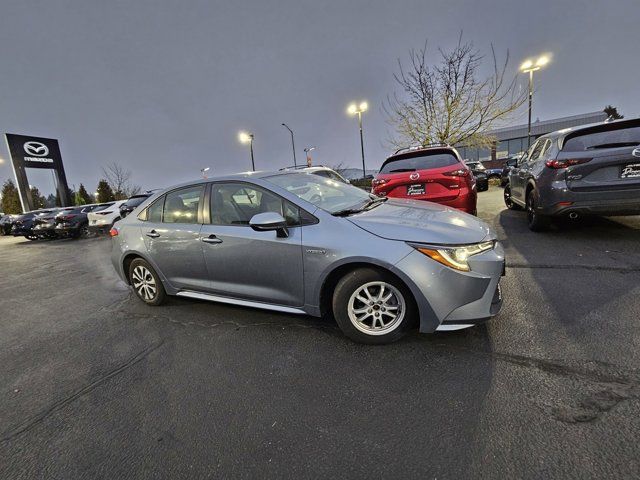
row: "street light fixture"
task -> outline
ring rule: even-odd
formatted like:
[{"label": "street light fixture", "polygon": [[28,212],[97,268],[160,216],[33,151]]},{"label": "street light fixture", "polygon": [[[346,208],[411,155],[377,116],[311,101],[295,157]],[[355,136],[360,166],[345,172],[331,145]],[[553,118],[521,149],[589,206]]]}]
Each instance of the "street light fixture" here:
[{"label": "street light fixture", "polygon": [[366,178],[365,160],[364,151],[363,137],[362,118],[362,113],[368,110],[368,105],[366,101],[362,101],[358,106],[355,102],[349,105],[347,111],[351,115],[357,115],[358,117],[359,130],[361,147],[363,177],[363,179]]},{"label": "street light fixture", "polygon": [[539,70],[550,62],[550,55],[542,55],[535,59],[527,59],[521,64],[520,69],[523,73],[529,73],[528,112],[528,133],[527,137],[528,141],[528,149],[531,144],[531,128],[532,108],[533,86],[533,72]]},{"label": "street light fixture", "polygon": [[239,141],[244,144],[249,143],[250,145],[250,149],[252,166],[252,170],[255,171],[255,165],[254,158],[253,145],[254,135],[250,133],[242,132],[240,132],[238,136]]},{"label": "street light fixture", "polygon": [[210,167],[205,167],[200,170],[202,175],[203,179],[207,179],[207,176],[206,172],[210,170]]},{"label": "street light fixture", "polygon": [[290,127],[287,124],[283,123],[281,125],[285,127],[290,132],[292,145],[294,163],[294,167],[297,167],[297,163],[295,147],[294,138],[294,133]]},{"label": "street light fixture", "polygon": [[312,165],[312,159],[310,153],[312,151],[316,149],[316,147],[314,146],[309,146],[311,147],[306,147],[305,146],[304,151],[306,155],[307,167],[311,167]]}]

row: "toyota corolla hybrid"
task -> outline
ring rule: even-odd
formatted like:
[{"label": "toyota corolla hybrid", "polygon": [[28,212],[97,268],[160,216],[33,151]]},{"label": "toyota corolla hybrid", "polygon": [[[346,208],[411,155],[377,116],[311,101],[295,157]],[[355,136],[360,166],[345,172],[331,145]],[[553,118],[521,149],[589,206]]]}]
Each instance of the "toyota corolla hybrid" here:
[{"label": "toyota corolla hybrid", "polygon": [[[185,184],[156,193],[113,227],[112,263],[123,280],[130,284],[139,298],[149,305],[157,305],[171,295],[315,316],[332,313],[343,332],[354,341],[374,344],[395,341],[414,326],[421,332],[462,329],[495,316],[502,304],[499,283],[504,267],[504,252],[490,228],[476,217],[434,203],[382,198],[344,183],[301,172],[239,174]],[[307,200],[298,195],[308,187],[323,191],[323,195]]]}]

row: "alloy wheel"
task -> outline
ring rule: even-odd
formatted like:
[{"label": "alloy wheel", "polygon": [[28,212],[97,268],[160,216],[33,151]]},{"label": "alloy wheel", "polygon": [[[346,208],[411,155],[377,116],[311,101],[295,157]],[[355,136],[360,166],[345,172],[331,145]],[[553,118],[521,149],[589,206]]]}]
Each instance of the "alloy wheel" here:
[{"label": "alloy wheel", "polygon": [[157,288],[155,280],[149,269],[141,265],[137,265],[132,272],[132,282],[133,286],[140,298],[146,301],[152,301],[155,297],[157,293]]},{"label": "alloy wheel", "polygon": [[527,199],[527,215],[529,222],[529,223],[533,223],[535,220],[535,201],[533,193],[534,192],[530,193]]},{"label": "alloy wheel", "polygon": [[384,335],[394,330],[401,324],[405,314],[406,307],[404,298],[400,291],[392,285],[383,281],[373,281],[365,284],[358,288],[351,296],[348,303],[348,316],[354,326],[363,333],[370,335]]},{"label": "alloy wheel", "polygon": [[511,194],[510,187],[506,186],[503,192],[503,193],[505,205],[510,209],[513,207],[513,201],[511,198]]}]

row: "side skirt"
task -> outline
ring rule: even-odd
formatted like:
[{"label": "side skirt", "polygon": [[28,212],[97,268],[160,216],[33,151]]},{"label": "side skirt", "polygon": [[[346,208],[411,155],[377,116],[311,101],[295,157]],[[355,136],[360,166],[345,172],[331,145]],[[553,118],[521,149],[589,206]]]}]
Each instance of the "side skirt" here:
[{"label": "side skirt", "polygon": [[306,314],[308,313],[299,308],[272,304],[261,302],[231,298],[217,295],[191,291],[181,291],[176,294],[176,296],[185,297],[222,303],[248,307],[294,314]]}]

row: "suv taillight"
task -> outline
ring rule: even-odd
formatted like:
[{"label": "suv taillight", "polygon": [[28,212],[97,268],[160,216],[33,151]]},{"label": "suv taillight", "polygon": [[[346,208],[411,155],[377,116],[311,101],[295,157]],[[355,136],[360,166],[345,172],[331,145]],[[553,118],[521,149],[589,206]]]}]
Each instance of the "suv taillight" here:
[{"label": "suv taillight", "polygon": [[109,235],[112,237],[118,236],[119,232],[118,228],[116,227],[112,227],[109,232]]},{"label": "suv taillight", "polygon": [[62,215],[58,217],[59,219],[63,221],[67,221],[77,216],[76,214],[71,214],[67,215]]},{"label": "suv taillight", "polygon": [[572,159],[550,160],[546,160],[545,165],[549,168],[556,169],[560,169],[567,168],[574,165],[583,164],[589,162],[592,158],[576,158]]},{"label": "suv taillight", "polygon": [[465,168],[461,168],[459,169],[447,172],[445,172],[442,174],[446,176],[461,177],[465,177],[469,176],[470,172],[471,171]]},{"label": "suv taillight", "polygon": [[382,186],[387,183],[387,180],[383,179],[376,179],[372,180],[372,187],[377,187]]}]

